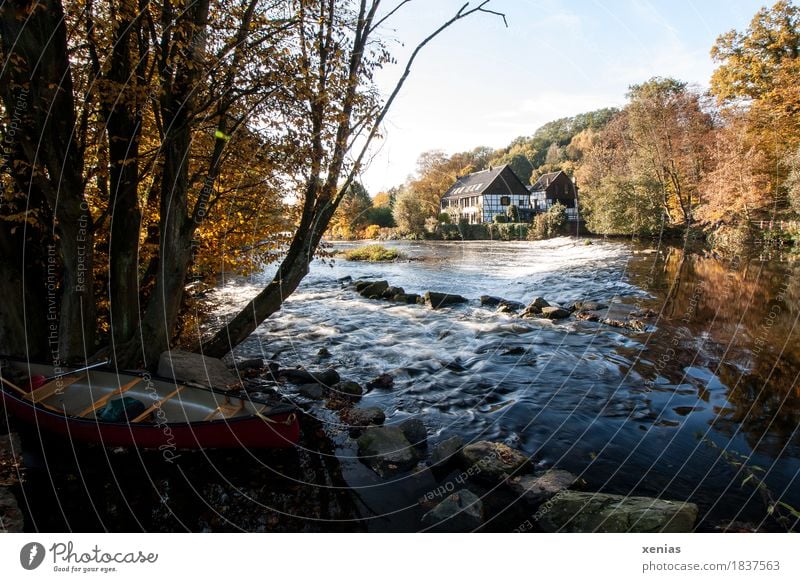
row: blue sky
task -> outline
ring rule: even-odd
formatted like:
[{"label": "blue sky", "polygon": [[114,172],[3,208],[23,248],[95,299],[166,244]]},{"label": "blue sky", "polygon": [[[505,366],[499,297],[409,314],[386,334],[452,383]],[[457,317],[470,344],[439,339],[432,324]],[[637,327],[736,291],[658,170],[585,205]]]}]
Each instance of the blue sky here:
[{"label": "blue sky", "polygon": [[[603,107],[624,105],[626,88],[654,76],[672,76],[705,88],[715,65],[708,54],[717,37],[730,29],[745,29],[757,10],[772,0],[493,0],[489,7],[507,14],[508,29],[500,19],[489,14],[475,15],[449,29],[425,48],[385,124],[385,136],[362,180],[372,194],[402,182],[414,169],[418,154],[437,148],[452,153],[480,146],[503,147],[519,135],[529,135],[547,121]],[[400,63],[383,71],[377,80],[388,93],[414,45],[454,13],[466,0],[414,0],[397,14],[385,32]]]}]

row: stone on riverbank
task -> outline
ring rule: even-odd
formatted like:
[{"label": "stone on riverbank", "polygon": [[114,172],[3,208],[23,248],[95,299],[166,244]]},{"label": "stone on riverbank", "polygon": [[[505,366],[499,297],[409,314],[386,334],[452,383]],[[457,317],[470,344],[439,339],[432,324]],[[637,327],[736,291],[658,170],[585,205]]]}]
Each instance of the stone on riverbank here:
[{"label": "stone on riverbank", "polygon": [[367,407],[365,408],[355,408],[346,410],[343,416],[343,420],[352,427],[366,427],[372,425],[382,425],[385,421],[385,413],[380,407]]},{"label": "stone on riverbank", "polygon": [[420,420],[416,418],[411,418],[402,422],[398,425],[400,429],[411,444],[416,447],[421,448],[427,447],[427,429],[424,423]]},{"label": "stone on riverbank", "polygon": [[382,476],[409,469],[416,463],[417,457],[415,449],[400,429],[395,426],[369,427],[357,441],[359,458],[377,473]]},{"label": "stone on riverbank", "polygon": [[436,444],[431,454],[430,462],[431,466],[443,466],[454,460],[463,446],[463,439],[459,436],[453,436]]},{"label": "stone on riverbank", "polygon": [[428,291],[424,294],[425,303],[434,309],[458,304],[467,303],[468,299],[456,294],[451,294]]},{"label": "stone on riverbank", "polygon": [[24,530],[24,519],[23,514],[19,507],[16,499],[12,492],[6,487],[0,487],[0,533],[22,533]]},{"label": "stone on riverbank", "polygon": [[483,523],[483,504],[479,497],[468,489],[462,489],[452,494],[423,516],[422,523],[427,526],[429,531],[459,533],[473,531]]},{"label": "stone on riverbank", "polygon": [[335,369],[331,368],[321,371],[309,371],[302,368],[291,368],[289,369],[281,369],[277,372],[277,376],[284,378],[291,383],[296,385],[317,383],[325,386],[330,387],[336,384],[340,381],[340,377],[338,373]]},{"label": "stone on riverbank", "polygon": [[507,480],[506,484],[516,496],[532,506],[540,505],[556,495],[574,485],[577,480],[576,476],[570,472],[558,469],[551,469],[535,475],[523,475]]},{"label": "stone on riverbank", "polygon": [[303,384],[298,387],[298,393],[303,396],[310,399],[314,400],[318,400],[322,399],[324,391],[323,386],[319,384],[314,383],[310,384]]},{"label": "stone on riverbank", "polygon": [[560,307],[555,306],[551,306],[542,308],[541,315],[544,318],[553,320],[560,319],[564,319],[569,317],[570,313],[569,311]]},{"label": "stone on riverbank", "polygon": [[360,384],[356,382],[350,381],[341,381],[333,388],[339,395],[344,396],[355,397],[359,397],[363,394],[363,390]]},{"label": "stone on riverbank", "polygon": [[228,368],[222,360],[180,350],[170,350],[164,352],[160,355],[157,373],[160,376],[180,382],[193,382],[205,386],[217,388],[239,388],[239,380]]},{"label": "stone on riverbank", "polygon": [[649,533],[661,532],[670,533],[680,533],[692,531],[698,515],[698,506],[692,503],[670,501],[644,497],[630,497],[615,495],[570,491],[563,491],[546,504],[539,521],[540,526],[547,532],[604,532],[619,533],[626,532]]},{"label": "stone on riverbank", "polygon": [[466,446],[461,450],[461,463],[468,468],[476,467],[475,476],[481,480],[498,482],[505,480],[508,476],[528,463],[529,459],[522,453],[504,444],[486,441],[480,441]]}]

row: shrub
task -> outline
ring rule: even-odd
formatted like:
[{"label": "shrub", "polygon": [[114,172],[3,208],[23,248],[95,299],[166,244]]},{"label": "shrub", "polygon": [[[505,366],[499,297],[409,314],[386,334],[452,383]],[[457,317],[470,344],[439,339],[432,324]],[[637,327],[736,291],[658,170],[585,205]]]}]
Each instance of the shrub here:
[{"label": "shrub", "polygon": [[355,261],[384,262],[392,261],[404,257],[404,255],[395,249],[388,248],[377,244],[372,244],[345,251],[341,254],[348,260]]},{"label": "shrub", "polygon": [[364,238],[369,239],[378,239],[381,229],[381,227],[376,224],[368,225],[364,231]]},{"label": "shrub", "polygon": [[528,238],[532,240],[537,240],[554,237],[562,234],[565,226],[567,222],[566,207],[557,202],[544,213],[536,215],[531,228],[528,234]]}]

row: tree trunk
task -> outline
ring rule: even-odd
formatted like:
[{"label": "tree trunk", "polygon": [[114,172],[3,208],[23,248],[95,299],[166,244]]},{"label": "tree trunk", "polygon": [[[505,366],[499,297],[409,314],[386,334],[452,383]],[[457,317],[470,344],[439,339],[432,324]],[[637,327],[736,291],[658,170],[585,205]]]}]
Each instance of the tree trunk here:
[{"label": "tree trunk", "polygon": [[75,142],[76,124],[71,71],[68,56],[65,16],[59,0],[5,2],[0,8],[0,42],[9,65],[0,74],[6,115],[16,124],[15,138],[28,163],[37,170],[36,180],[55,218],[54,231],[57,236],[62,272],[61,304],[59,323],[58,352],[53,359],[82,360],[94,350],[96,326],[93,280],[93,223],[83,192],[83,155]]}]

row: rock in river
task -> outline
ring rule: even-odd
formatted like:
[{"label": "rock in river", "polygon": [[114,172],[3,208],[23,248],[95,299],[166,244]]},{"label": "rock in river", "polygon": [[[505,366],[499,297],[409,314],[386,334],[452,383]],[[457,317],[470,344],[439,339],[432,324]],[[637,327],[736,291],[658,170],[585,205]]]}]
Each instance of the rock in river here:
[{"label": "rock in river", "polygon": [[382,425],[385,421],[385,413],[380,407],[367,407],[365,408],[355,408],[347,410],[343,420],[352,427],[365,427],[371,425]]},{"label": "rock in river", "polygon": [[522,475],[508,480],[507,484],[515,495],[531,505],[537,506],[570,487],[577,481],[577,477],[570,472],[558,469],[551,469],[536,475]]},{"label": "rock in river", "polygon": [[467,489],[462,489],[452,494],[423,516],[422,523],[428,527],[430,531],[443,532],[471,532],[480,526],[483,522],[483,505],[481,499],[474,493]]},{"label": "rock in river", "polygon": [[410,443],[416,447],[425,448],[427,445],[427,430],[425,424],[420,420],[416,418],[410,418],[400,423],[399,427]]},{"label": "rock in river", "polygon": [[338,372],[332,368],[321,371],[312,372],[301,368],[294,368],[290,369],[280,369],[277,373],[277,377],[282,377],[294,384],[309,384],[316,383],[329,387],[338,383],[340,379]]},{"label": "rock in river", "polygon": [[529,303],[529,307],[532,306],[542,309],[551,305],[548,301],[541,297],[536,297]]},{"label": "rock in river", "polygon": [[503,300],[503,299],[499,297],[486,295],[479,296],[479,301],[482,306],[496,306],[500,304]]},{"label": "rock in river", "polygon": [[464,303],[468,303],[468,299],[456,294],[450,294],[429,291],[425,293],[424,297],[426,304],[435,309],[442,307]]},{"label": "rock in river", "polygon": [[360,289],[356,288],[362,296],[372,299],[380,299],[389,287],[388,281],[383,280],[381,281],[376,281],[364,286]]},{"label": "rock in river", "polygon": [[476,467],[475,476],[481,480],[496,481],[502,481],[512,473],[527,464],[529,460],[524,454],[511,448],[504,444],[485,441],[481,441],[467,445],[461,450],[462,463],[468,468]]},{"label": "rock in river", "polygon": [[458,436],[453,436],[442,441],[435,446],[431,454],[430,463],[433,466],[444,465],[452,461],[463,446],[463,439]]},{"label": "rock in river", "polygon": [[413,467],[417,460],[417,455],[414,448],[399,428],[395,426],[369,427],[362,436],[357,439],[359,458],[380,475],[384,476]]},{"label": "rock in river", "polygon": [[550,532],[607,532],[618,533],[627,532],[650,533],[661,532],[672,533],[692,532],[698,513],[698,507],[693,503],[670,501],[644,497],[633,497],[605,494],[570,491],[563,491],[542,507],[539,523],[544,530]]},{"label": "rock in river", "polygon": [[543,318],[550,319],[564,319],[570,317],[570,312],[567,310],[560,307],[555,306],[551,306],[542,308],[541,314]]}]

